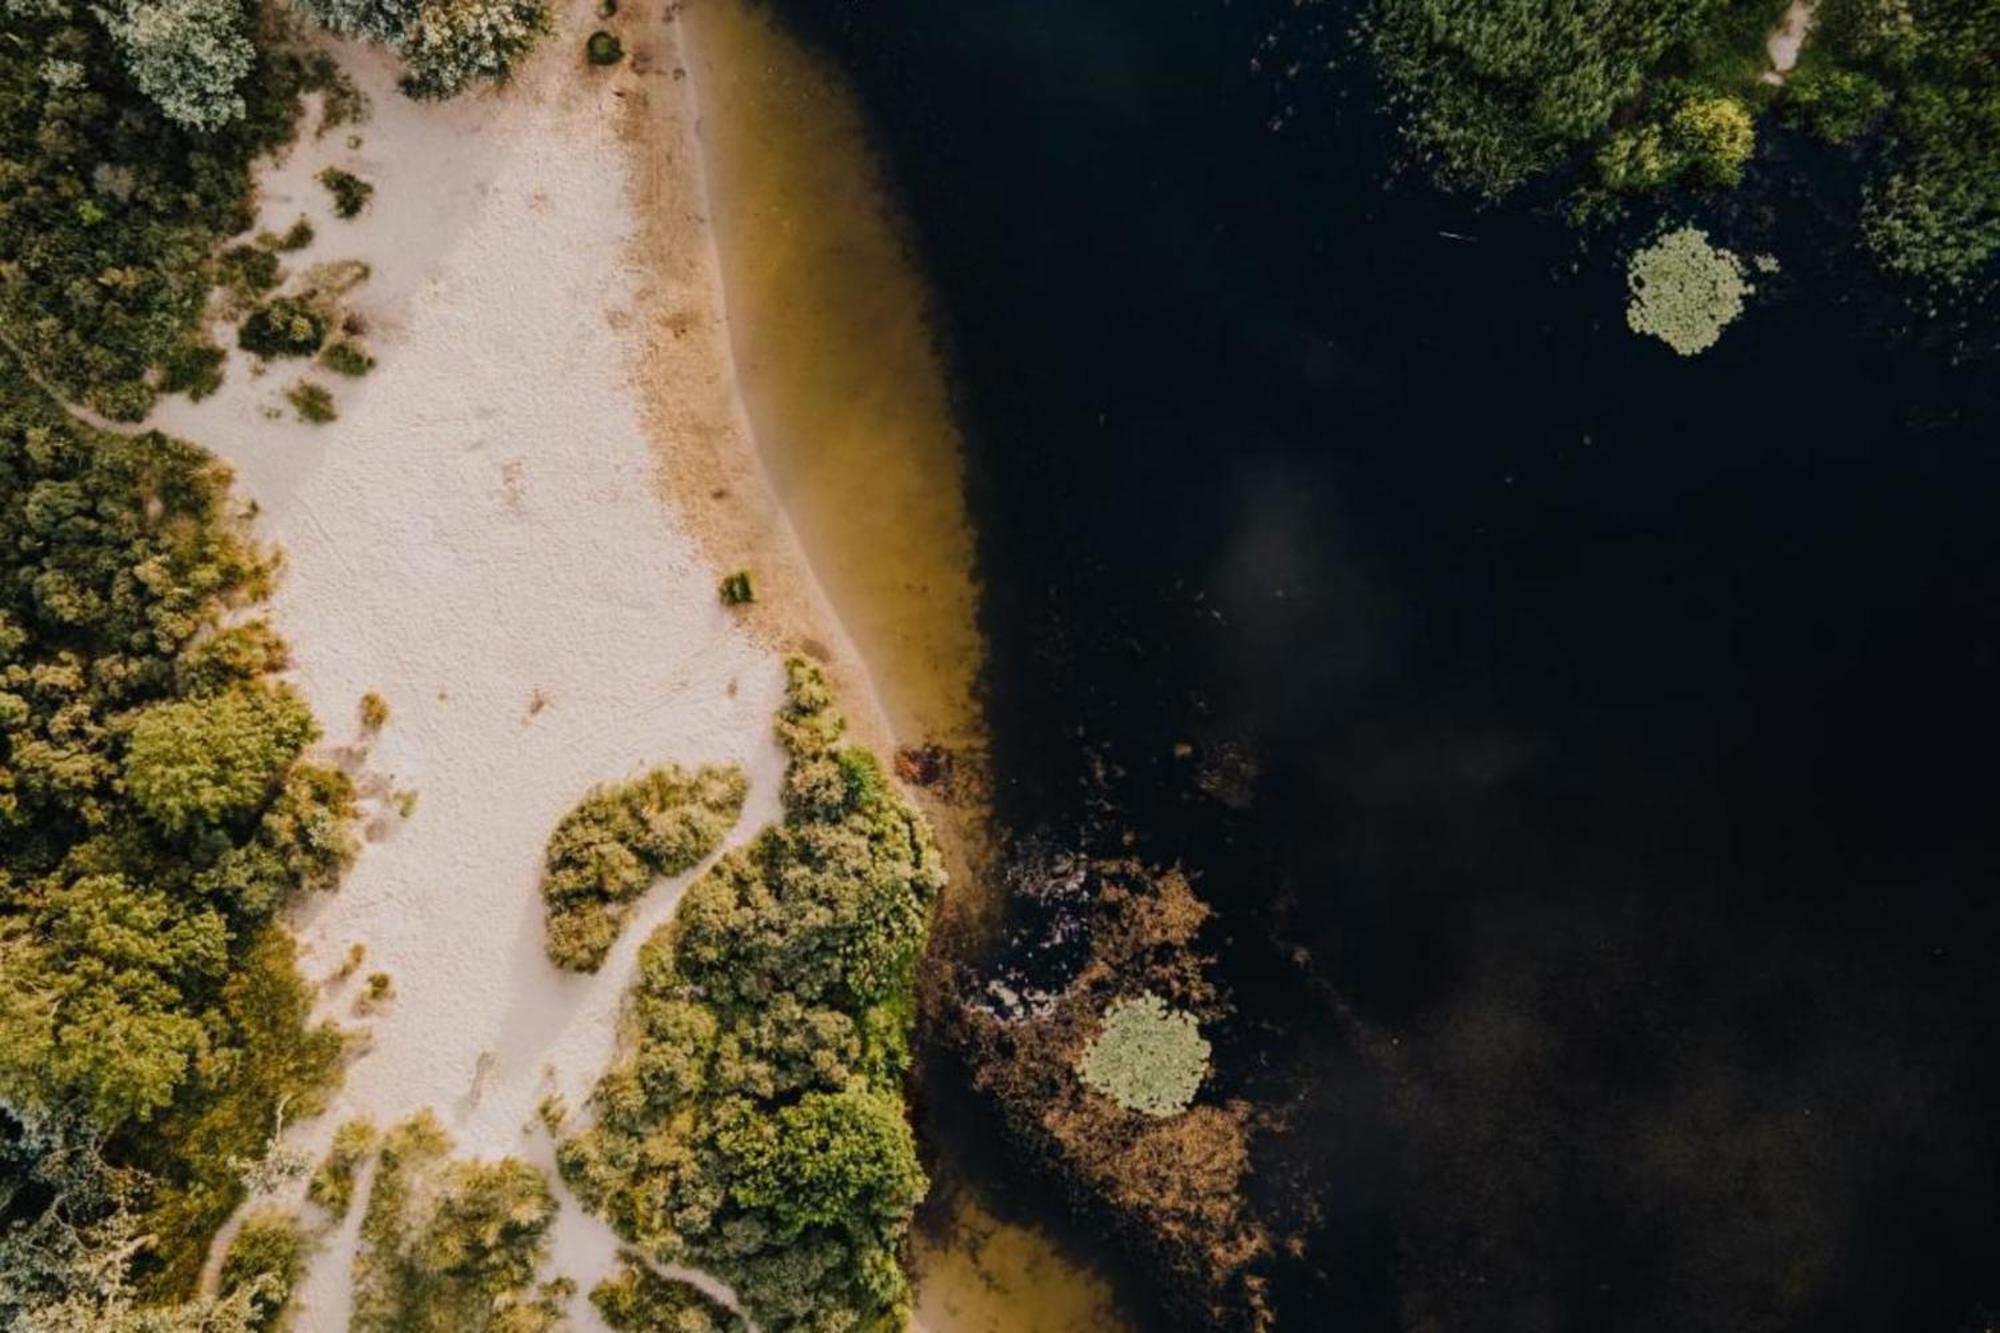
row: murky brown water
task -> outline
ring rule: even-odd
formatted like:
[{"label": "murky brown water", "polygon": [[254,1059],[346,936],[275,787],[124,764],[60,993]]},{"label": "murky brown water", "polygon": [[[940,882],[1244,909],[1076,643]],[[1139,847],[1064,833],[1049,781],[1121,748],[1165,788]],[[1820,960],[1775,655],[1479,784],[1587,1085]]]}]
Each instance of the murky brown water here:
[{"label": "murky brown water", "polygon": [[869,667],[899,743],[939,742],[977,747],[981,731],[973,691],[980,660],[972,545],[963,502],[961,450],[925,311],[925,291],[909,262],[863,140],[858,111],[831,74],[773,26],[768,16],[737,0],[696,0],[682,8],[683,31],[701,108],[701,133],[737,375],[765,465],[827,594]]}]

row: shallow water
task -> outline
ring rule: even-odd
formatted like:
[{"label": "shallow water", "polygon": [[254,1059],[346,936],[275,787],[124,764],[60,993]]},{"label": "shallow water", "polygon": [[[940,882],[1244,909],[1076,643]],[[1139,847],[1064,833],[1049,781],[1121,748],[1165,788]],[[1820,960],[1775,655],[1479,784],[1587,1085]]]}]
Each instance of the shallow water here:
[{"label": "shallow water", "polygon": [[981,727],[973,692],[980,661],[972,542],[964,511],[962,457],[926,315],[924,288],[908,259],[861,136],[857,113],[834,75],[775,29],[769,15],[738,0],[695,0],[680,9],[698,93],[708,181],[737,375],[764,464],[826,592],[869,667],[899,742],[979,746]]},{"label": "shallow water", "polygon": [[1300,1098],[1290,1134],[1265,1146],[1259,1188],[1321,1204],[1277,1290],[1285,1326],[1384,1328],[1958,1329],[2000,1301],[1990,1255],[2000,1251],[2000,989],[1990,755],[2000,738],[1991,669],[2000,658],[2000,419],[1991,367],[1951,367],[1938,329],[1909,319],[1852,248],[1853,166],[1771,129],[1743,195],[1692,217],[1742,253],[1773,252],[1784,266],[1711,353],[1686,361],[1625,329],[1618,236],[1594,244],[1526,205],[1481,212],[1396,174],[1364,68],[1342,61],[1351,9],[1269,0],[1164,7],[1144,0],[1024,0],[1004,6],[786,0],[784,13],[850,71],[933,288],[951,352],[981,564],[998,811],[1011,833],[1185,862],[1222,913],[1215,941],[1244,1013],[1216,1049],[1231,1086]]}]

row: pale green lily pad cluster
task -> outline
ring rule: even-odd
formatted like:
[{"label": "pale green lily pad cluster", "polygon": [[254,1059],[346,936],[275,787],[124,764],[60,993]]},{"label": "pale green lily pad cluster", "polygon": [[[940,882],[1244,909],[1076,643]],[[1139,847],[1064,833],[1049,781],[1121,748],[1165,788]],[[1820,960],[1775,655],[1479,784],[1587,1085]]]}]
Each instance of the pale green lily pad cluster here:
[{"label": "pale green lily pad cluster", "polygon": [[1194,1015],[1171,1007],[1160,997],[1149,992],[1116,1001],[1106,1009],[1100,1033],[1079,1058],[1076,1069],[1087,1085],[1132,1111],[1162,1119],[1188,1110],[1209,1067],[1210,1043],[1201,1035]]},{"label": "pale green lily pad cluster", "polygon": [[1627,308],[1628,323],[1635,332],[1659,337],[1683,357],[1697,354],[1716,344],[1723,329],[1742,313],[1745,297],[1752,291],[1743,263],[1735,253],[1711,245],[1704,231],[1686,226],[1667,233],[1632,255],[1628,265],[1628,285],[1632,296]]}]

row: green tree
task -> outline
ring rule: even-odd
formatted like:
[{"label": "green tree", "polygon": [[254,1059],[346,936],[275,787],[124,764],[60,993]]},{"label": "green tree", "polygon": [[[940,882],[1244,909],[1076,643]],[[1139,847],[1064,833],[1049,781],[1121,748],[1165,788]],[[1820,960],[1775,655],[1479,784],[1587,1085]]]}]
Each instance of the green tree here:
[{"label": "green tree", "polygon": [[283,775],[317,734],[317,727],[306,705],[289,688],[243,687],[210,698],[163,703],[141,711],[132,727],[124,774],[127,788],[142,810],[173,832],[215,827],[260,810],[273,796]]},{"label": "green tree", "polygon": [[98,11],[125,56],[127,70],[135,83],[173,123],[198,131],[212,131],[246,116],[246,102],[238,89],[255,63],[256,51],[248,36],[249,19],[240,0],[126,0],[117,8]]}]

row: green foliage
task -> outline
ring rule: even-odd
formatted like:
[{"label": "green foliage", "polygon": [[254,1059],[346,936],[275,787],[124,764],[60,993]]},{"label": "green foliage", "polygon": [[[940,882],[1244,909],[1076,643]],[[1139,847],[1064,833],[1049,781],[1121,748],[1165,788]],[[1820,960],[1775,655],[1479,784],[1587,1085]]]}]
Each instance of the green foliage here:
[{"label": "green foliage", "polygon": [[748,1326],[742,1318],[686,1282],[660,1276],[632,1256],[621,1256],[618,1272],[594,1286],[589,1298],[613,1333],[744,1333]]},{"label": "green foliage", "polygon": [[125,786],[138,808],[174,834],[210,830],[234,823],[269,806],[285,774],[318,732],[308,707],[286,686],[245,685],[210,697],[158,703],[138,712],[131,726],[124,770]]},{"label": "green foliage", "polygon": [[326,313],[313,302],[299,296],[280,296],[255,308],[238,330],[239,345],[255,355],[268,358],[310,356],[317,352],[328,336],[330,321]]},{"label": "green foliage", "polygon": [[[243,111],[218,128],[197,131],[168,117],[127,75],[125,47],[84,0],[52,0],[9,9],[8,41],[0,41],[0,331],[6,347],[58,394],[116,419],[135,420],[147,413],[158,391],[154,376],[195,335],[214,275],[217,242],[250,226],[249,167],[254,158],[291,138],[301,90],[324,82],[332,67],[260,33],[249,69],[234,87]],[[248,12],[233,0],[119,0],[106,14],[121,33],[129,14]]]},{"label": "green foliage", "polygon": [[629,782],[593,789],[557,823],[546,849],[542,893],[548,909],[547,949],[553,962],[565,968],[594,973],[617,937],[631,903],[659,877],[685,872],[714,850],[738,818],[748,787],[740,769],[709,765],[690,773],[671,765],[654,769]]},{"label": "green foliage", "polygon": [[169,120],[195,131],[213,131],[246,115],[246,104],[238,88],[255,63],[256,51],[249,37],[250,14],[242,0],[123,0],[116,8],[100,10],[99,15],[119,47],[133,83],[152,100]]},{"label": "green foliage", "polygon": [[397,41],[407,69],[400,86],[412,98],[436,100],[454,97],[478,80],[504,81],[553,25],[543,0],[433,0],[416,13]]},{"label": "green foliage", "polygon": [[308,1181],[308,1197],[337,1221],[344,1219],[352,1203],[357,1175],[362,1162],[375,1151],[377,1136],[375,1126],[364,1117],[345,1122],[336,1132],[326,1156]]},{"label": "green foliage", "polygon": [[1889,103],[1889,93],[1879,82],[1863,73],[1821,63],[1810,63],[1794,72],[1785,84],[1781,108],[1785,119],[1832,143],[1843,144],[1856,139],[1876,123]]},{"label": "green foliage", "polygon": [[1704,183],[1723,187],[1738,184],[1755,145],[1755,130],[1749,109],[1734,97],[1692,95],[1682,99],[1671,119],[1671,137],[1686,163],[1685,170]]},{"label": "green foliage", "polygon": [[602,67],[619,63],[623,56],[622,44],[614,34],[601,29],[591,33],[586,43],[586,56],[589,64]]},{"label": "green foliage", "polygon": [[1587,0],[1563,5],[1541,0],[1499,0],[1473,5],[1449,0],[1381,0],[1366,33],[1406,135],[1443,182],[1496,198],[1563,162],[1600,135],[1677,51],[1685,51],[1707,24],[1732,7],[1728,0]]},{"label": "green foliage", "polygon": [[734,607],[749,604],[755,601],[755,590],[748,570],[739,570],[724,577],[719,583],[719,597],[724,606]]},{"label": "green foliage", "polygon": [[360,342],[349,338],[343,338],[328,344],[321,353],[319,363],[335,373],[351,378],[358,378],[366,375],[377,363]]},{"label": "green foliage", "polygon": [[219,1291],[224,1298],[246,1291],[252,1310],[252,1326],[261,1333],[269,1333],[283,1327],[286,1307],[305,1270],[308,1246],[294,1215],[267,1207],[246,1215],[226,1254],[219,1273]]},{"label": "green foliage", "polygon": [[332,395],[324,386],[309,380],[301,380],[286,392],[287,401],[291,403],[299,419],[312,424],[326,424],[338,419],[338,410]]},{"label": "green foliage", "polygon": [[239,244],[224,250],[218,258],[216,276],[219,283],[227,287],[241,302],[253,302],[274,290],[282,280],[282,268],[277,255],[272,248],[251,244]]},{"label": "green foliage", "polygon": [[253,1278],[217,1299],[198,1299],[174,1305],[147,1302],[130,1281],[131,1258],[145,1247],[145,1238],[137,1235],[130,1216],[120,1211],[73,1234],[53,1267],[59,1285],[52,1297],[29,1304],[6,1326],[14,1333],[262,1333],[260,1302],[268,1300],[271,1278]]},{"label": "green foliage", "polygon": [[333,166],[327,166],[315,177],[333,197],[335,214],[342,219],[351,219],[359,215],[367,206],[374,192],[373,184],[353,174]]},{"label": "green foliage", "polygon": [[563,1308],[574,1287],[562,1280],[535,1286],[536,1270],[547,1254],[556,1204],[542,1172],[514,1157],[490,1161],[452,1160],[450,1139],[427,1110],[384,1135],[379,1163],[362,1225],[362,1247],[356,1259],[352,1330],[356,1333],[552,1333],[563,1325]]},{"label": "green foliage", "polygon": [[221,628],[221,617],[265,593],[269,568],[231,520],[226,471],[192,446],[155,434],[125,438],[74,423],[0,355],[0,764],[0,1099],[17,1118],[77,1114],[113,1169],[134,1180],[127,1200],[154,1243],[136,1258],[150,1291],[186,1292],[208,1237],[244,1195],[233,1160],[255,1160],[283,1109],[307,1114],[338,1067],[339,1035],[312,1025],[290,938],[267,922],[288,894],[333,883],[351,854],[352,791],[344,775],[300,760],[314,725],[297,697],[266,679],[283,661],[283,646],[261,621]]},{"label": "green foliage", "polygon": [[1148,991],[1140,996],[1116,1001],[1105,1011],[1100,1032],[1078,1059],[1077,1070],[1083,1081],[1127,1110],[1158,1118],[1180,1114],[1190,1107],[1209,1066],[1210,1044],[1201,1035],[1195,1015],[1170,1008],[1162,998]]},{"label": "green foliage", "polygon": [[1744,298],[1751,290],[1741,262],[1732,252],[1711,246],[1704,231],[1684,226],[1665,235],[1632,255],[1627,271],[1631,298],[1627,308],[1628,325],[1636,332],[1658,337],[1683,356],[1696,354],[1715,344],[1724,328],[1742,313]]},{"label": "green foliage", "polygon": [[899,800],[871,756],[838,745],[843,724],[818,669],[795,658],[777,730],[789,753],[784,821],[724,858],[689,890],[675,917],[642,947],[627,1048],[593,1094],[597,1125],[560,1146],[559,1163],[581,1199],[656,1261],[694,1264],[728,1282],[761,1328],[781,1331],[898,1327],[907,1314],[908,1287],[897,1258],[913,1207],[926,1188],[902,1108],[915,963],[943,874],[923,820]]}]

